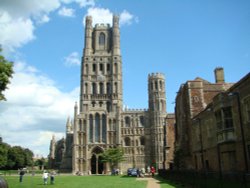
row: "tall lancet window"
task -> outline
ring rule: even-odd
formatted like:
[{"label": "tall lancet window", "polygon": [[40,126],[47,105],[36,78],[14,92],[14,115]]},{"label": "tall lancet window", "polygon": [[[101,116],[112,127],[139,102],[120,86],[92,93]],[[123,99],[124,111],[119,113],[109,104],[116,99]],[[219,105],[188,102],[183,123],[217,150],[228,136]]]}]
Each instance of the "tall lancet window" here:
[{"label": "tall lancet window", "polygon": [[89,119],[89,142],[93,142],[93,116],[94,115],[90,114]]},{"label": "tall lancet window", "polygon": [[100,115],[97,113],[96,112],[95,119],[95,142],[100,142]]},{"label": "tall lancet window", "polygon": [[104,33],[100,33],[99,38],[99,45],[103,45],[104,47],[105,43],[105,34]]},{"label": "tall lancet window", "polygon": [[102,117],[102,142],[106,143],[106,115],[103,114]]}]

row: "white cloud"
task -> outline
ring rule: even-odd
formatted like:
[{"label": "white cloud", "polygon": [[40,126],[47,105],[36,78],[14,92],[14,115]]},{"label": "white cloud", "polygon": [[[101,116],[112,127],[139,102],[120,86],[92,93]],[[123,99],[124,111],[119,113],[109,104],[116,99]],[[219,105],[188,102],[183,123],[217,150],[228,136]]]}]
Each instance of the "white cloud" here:
[{"label": "white cloud", "polygon": [[30,19],[26,18],[15,18],[15,19],[10,16],[8,12],[3,12],[1,13],[0,14],[0,44],[2,44],[3,48],[8,51],[14,51],[14,49],[20,47],[25,44],[34,39],[35,37],[33,33],[35,28],[32,21]]},{"label": "white cloud", "polygon": [[[77,3],[81,7],[92,6],[96,5],[94,0],[35,0],[29,1],[31,0],[1,0],[0,13],[0,43],[6,55],[10,52],[14,52],[16,49],[21,47],[35,38],[34,32],[35,28],[41,24],[47,23],[50,19],[50,13],[58,10],[62,5],[73,3]],[[73,9],[69,9],[65,8],[63,12],[65,16],[73,16],[74,14]]]},{"label": "white cloud", "polygon": [[62,7],[58,12],[59,15],[67,17],[74,17],[75,15],[75,10],[70,8]]},{"label": "white cloud", "polygon": [[80,57],[78,53],[79,52],[72,52],[71,54],[64,58],[64,62],[65,60],[64,64],[67,66],[76,66],[74,65],[79,66],[81,64]]},{"label": "white cloud", "polygon": [[39,150],[40,154],[47,155],[49,151],[49,144],[52,134],[54,133],[58,135],[64,136],[66,120],[69,115],[73,115],[74,104],[78,97],[79,92],[79,88],[76,88],[70,92],[66,93],[59,90],[53,81],[49,78],[45,76],[35,68],[27,65],[22,62],[15,64],[15,73],[12,80],[8,90],[5,91],[5,95],[8,101],[4,102],[1,102],[0,111],[0,125],[1,135],[6,142],[13,145],[19,145],[30,148],[32,150]]},{"label": "white cloud", "polygon": [[[97,23],[107,23],[111,25],[112,25],[112,18],[114,13],[113,13],[108,9],[96,7],[90,7],[88,10],[86,15],[84,16],[83,23],[85,26],[85,19],[87,15],[92,16],[93,25],[95,25]],[[126,10],[123,10],[122,13],[119,14],[120,18],[120,25],[128,25],[135,21],[136,22],[138,22],[138,18],[130,13]]]},{"label": "white cloud", "polygon": [[130,25],[133,21],[138,22],[138,20],[139,22],[138,17],[136,17],[130,13],[126,10],[122,10],[124,11],[120,14],[120,24],[123,25]]}]

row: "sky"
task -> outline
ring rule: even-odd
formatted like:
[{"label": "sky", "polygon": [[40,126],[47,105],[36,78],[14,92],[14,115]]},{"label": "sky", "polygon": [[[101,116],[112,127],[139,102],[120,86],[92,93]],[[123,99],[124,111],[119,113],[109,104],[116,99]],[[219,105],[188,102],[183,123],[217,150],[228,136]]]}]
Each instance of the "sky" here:
[{"label": "sky", "polygon": [[0,101],[0,134],[4,141],[12,145],[20,145],[31,150],[37,155],[45,157],[49,154],[49,145],[52,135],[59,139],[65,135],[65,129],[67,118],[73,116],[73,109],[75,101],[79,101],[80,68],[82,52],[84,45],[84,18],[88,15],[92,15],[94,23],[111,23],[113,13],[120,16],[121,48],[123,68],[123,103],[130,108],[148,108],[147,80],[148,74],[159,72],[165,75],[166,83],[167,112],[173,113],[176,93],[181,85],[187,81],[200,77],[210,82],[215,82],[213,70],[217,67],[224,67],[225,81],[233,83],[238,81],[250,71],[250,0],[244,0],[118,0],[0,0],[0,43],[3,49],[3,55],[9,60],[14,62],[14,74],[10,84],[5,92],[7,101]]}]

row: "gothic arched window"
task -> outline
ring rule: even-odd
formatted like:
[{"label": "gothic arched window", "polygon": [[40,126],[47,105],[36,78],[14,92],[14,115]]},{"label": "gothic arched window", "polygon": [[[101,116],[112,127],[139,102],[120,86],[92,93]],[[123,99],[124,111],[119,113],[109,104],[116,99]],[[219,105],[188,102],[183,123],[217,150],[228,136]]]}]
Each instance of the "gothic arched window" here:
[{"label": "gothic arched window", "polygon": [[96,83],[92,83],[92,94],[97,94],[96,87]]},{"label": "gothic arched window", "polygon": [[100,140],[100,115],[97,113],[96,112],[95,119],[95,142],[99,142]]},{"label": "gothic arched window", "polygon": [[89,141],[92,142],[93,142],[93,116],[94,115],[90,114],[89,121]]},{"label": "gothic arched window", "polygon": [[145,145],[145,137],[141,137],[140,140],[140,145]]},{"label": "gothic arched window", "polygon": [[130,140],[129,136],[128,138],[127,136],[124,141],[125,145],[126,146],[130,146],[131,145]]},{"label": "gothic arched window", "polygon": [[99,88],[100,92],[98,93],[103,94],[104,94],[104,90],[103,83],[99,83]]},{"label": "gothic arched window", "polygon": [[102,142],[106,143],[106,115],[103,114],[102,117]]},{"label": "gothic arched window", "polygon": [[128,117],[125,117],[125,125],[126,127],[130,127],[130,117],[126,116]]},{"label": "gothic arched window", "polygon": [[105,34],[104,33],[100,33],[99,38],[99,45],[105,45]]}]

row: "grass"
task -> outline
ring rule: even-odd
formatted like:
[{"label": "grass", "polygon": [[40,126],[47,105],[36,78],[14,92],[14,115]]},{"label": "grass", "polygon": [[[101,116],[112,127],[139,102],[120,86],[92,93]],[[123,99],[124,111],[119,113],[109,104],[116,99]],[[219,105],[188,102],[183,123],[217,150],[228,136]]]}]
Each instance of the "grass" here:
[{"label": "grass", "polygon": [[[63,176],[56,176],[55,179],[55,184],[53,185],[48,184],[47,187],[60,188],[78,188],[82,187],[93,188],[141,188],[146,188],[147,182],[148,181],[136,181],[136,179],[130,177],[128,178],[124,176],[65,176],[61,175]],[[28,188],[35,188],[44,187],[43,180],[41,176],[24,176],[23,178],[23,182],[19,184],[19,177],[17,176],[4,176],[5,180],[7,181],[10,188],[21,188],[19,187]]]},{"label": "grass", "polygon": [[[55,184],[53,185],[47,184],[49,185],[44,185],[43,182],[41,175],[32,176],[30,175],[25,175],[23,178],[23,182],[19,184],[19,176],[14,175],[16,176],[3,176],[6,181],[8,182],[9,188],[37,188],[47,186],[45,187],[58,188],[78,188],[82,187],[91,188],[146,188],[147,186],[147,181],[138,181],[135,177],[119,176],[79,176],[64,175],[56,176],[55,179]],[[160,179],[156,178],[160,181],[160,187],[163,188],[178,188],[181,186],[176,186],[176,184],[173,184],[160,178]]]}]

